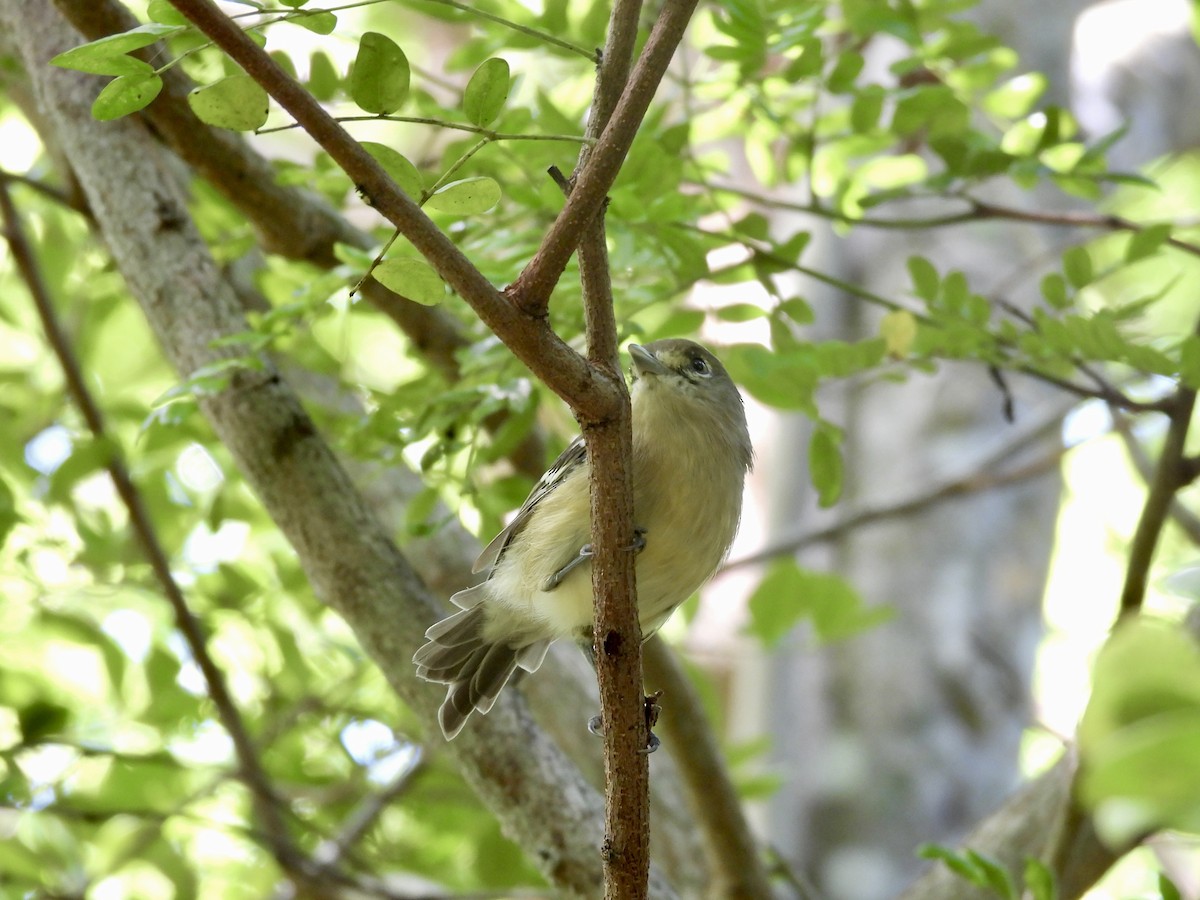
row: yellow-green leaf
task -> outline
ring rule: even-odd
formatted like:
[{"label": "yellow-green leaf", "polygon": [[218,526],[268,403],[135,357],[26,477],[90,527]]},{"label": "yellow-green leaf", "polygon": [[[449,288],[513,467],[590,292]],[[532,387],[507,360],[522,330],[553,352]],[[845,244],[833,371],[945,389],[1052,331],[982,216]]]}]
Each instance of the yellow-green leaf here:
[{"label": "yellow-green leaf", "polygon": [[375,142],[363,141],[362,146],[376,160],[403,191],[411,197],[416,198],[420,197],[423,188],[421,175],[414,165],[404,156],[389,146]]},{"label": "yellow-green leaf", "polygon": [[287,21],[320,35],[329,35],[336,29],[337,19],[334,14],[325,10],[313,10],[299,13],[289,17]]},{"label": "yellow-green leaf", "polygon": [[463,109],[469,121],[480,127],[487,127],[499,114],[507,100],[510,88],[510,69],[507,62],[500,58],[492,58],[484,61],[473,74],[464,92],[463,101]]},{"label": "yellow-green leaf", "polygon": [[810,444],[809,459],[810,479],[817,491],[820,506],[824,508],[833,505],[841,495],[843,484],[843,462],[840,447],[840,434],[832,426],[820,425],[814,430]]},{"label": "yellow-green leaf", "polygon": [[501,190],[499,184],[494,179],[484,176],[479,176],[456,181],[446,185],[433,194],[426,203],[428,207],[437,211],[457,215],[472,215],[485,212],[493,208],[501,199]]},{"label": "yellow-green leaf", "polygon": [[310,57],[307,87],[314,97],[321,101],[329,101],[335,96],[340,84],[340,77],[331,60],[325,52],[318,50],[312,53]]},{"label": "yellow-green leaf", "polygon": [[156,23],[147,23],[123,33],[108,36],[71,49],[57,55],[50,60],[51,64],[61,67],[94,74],[142,74],[144,70],[130,71],[116,71],[114,67],[129,66],[127,53],[147,46],[182,31],[181,27]]},{"label": "yellow-green leaf", "polygon": [[269,103],[265,90],[247,74],[235,74],[211,84],[193,90],[187,97],[189,105],[198,118],[213,126],[248,132],[261,127],[267,119]]},{"label": "yellow-green leaf", "polygon": [[162,82],[160,77],[152,73],[123,75],[114,79],[97,95],[92,107],[92,116],[99,121],[110,121],[140,110],[149,104],[161,92]]},{"label": "yellow-green leaf", "polygon": [[414,302],[429,306],[436,305],[445,299],[445,286],[440,277],[424,260],[407,257],[385,259],[373,272],[373,277],[390,290]]},{"label": "yellow-green leaf", "polygon": [[906,310],[893,310],[884,316],[880,324],[880,335],[884,339],[888,355],[897,359],[902,359],[908,356],[917,333],[918,327],[916,317]]}]

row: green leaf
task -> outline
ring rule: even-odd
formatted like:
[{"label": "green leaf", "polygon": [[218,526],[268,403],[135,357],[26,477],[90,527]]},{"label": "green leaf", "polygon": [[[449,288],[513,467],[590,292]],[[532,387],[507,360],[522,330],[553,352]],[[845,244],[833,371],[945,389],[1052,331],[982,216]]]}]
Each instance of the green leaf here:
[{"label": "green leaf", "polygon": [[1030,72],[1016,76],[989,93],[982,101],[982,108],[990,114],[1001,118],[1014,119],[1027,115],[1045,91],[1048,84],[1046,77],[1040,73]]},{"label": "green leaf", "polygon": [[0,476],[0,547],[1,549],[12,530],[22,519],[16,507],[16,497],[6,480]]},{"label": "green leaf", "polygon": [[[184,30],[180,26],[157,23],[144,24],[121,34],[111,35],[58,54],[50,60],[51,64],[61,67],[94,74],[143,74],[148,65],[142,62],[142,68],[135,65],[141,61],[125,57],[127,53],[147,46]],[[121,66],[132,66],[122,71]]]},{"label": "green leaf", "polygon": [[147,8],[147,15],[154,22],[172,26],[190,26],[190,21],[167,0],[151,0]]},{"label": "green leaf", "polygon": [[1029,858],[1026,862],[1023,876],[1025,886],[1031,895],[1031,900],[1058,900],[1058,894],[1056,880],[1054,873],[1046,864],[1035,858]]},{"label": "green leaf", "polygon": [[114,79],[100,91],[93,103],[91,111],[94,118],[99,121],[111,121],[140,110],[152,102],[162,89],[163,83],[158,75],[123,75]]},{"label": "green leaf", "polygon": [[331,100],[335,96],[340,85],[340,77],[328,55],[324,51],[318,50],[311,53],[309,65],[309,77],[307,83],[308,89],[316,99],[323,102]]},{"label": "green leaf", "polygon": [[460,216],[474,215],[486,212],[496,206],[501,198],[500,184],[490,177],[478,176],[449,183],[430,196],[426,204],[430,208],[437,211]]},{"label": "green leaf", "polygon": [[857,94],[851,106],[850,119],[851,128],[856,132],[866,132],[875,128],[878,123],[884,105],[885,93],[879,85],[870,85]]},{"label": "green leaf", "polygon": [[367,32],[361,37],[358,52],[349,78],[348,91],[354,103],[367,112],[379,115],[388,115],[403,106],[409,90],[410,76],[409,62],[400,47],[385,35],[375,32]]},{"label": "green leaf", "polygon": [[1064,273],[1069,283],[1077,289],[1085,286],[1093,280],[1094,274],[1092,261],[1088,250],[1080,245],[1069,249],[1063,254],[1063,265]]},{"label": "green leaf", "polygon": [[965,852],[983,875],[986,885],[1006,900],[1019,900],[1019,891],[1011,874],[1002,864],[988,856],[973,850],[969,849]]},{"label": "green leaf", "polygon": [[1050,273],[1043,277],[1040,284],[1041,292],[1048,303],[1056,309],[1065,309],[1072,305],[1072,299],[1067,292],[1065,279],[1057,273]]},{"label": "green leaf", "polygon": [[1161,896],[1161,900],[1184,900],[1179,889],[1165,873],[1160,873],[1158,877],[1158,888]]},{"label": "green leaf", "polygon": [[954,873],[975,886],[982,887],[987,887],[986,877],[980,870],[976,862],[965,854],[961,854],[951,848],[940,845],[926,843],[917,848],[917,855],[926,859],[941,861]]},{"label": "green leaf", "polygon": [[199,119],[210,125],[240,131],[252,131],[262,126],[266,121],[269,110],[269,102],[267,92],[249,75],[242,73],[229,76],[215,83],[194,89],[187,97],[188,104]]},{"label": "green leaf", "polygon": [[814,430],[810,443],[809,454],[809,469],[811,482],[818,493],[820,507],[828,507],[834,504],[840,496],[843,486],[843,461],[840,448],[841,436],[839,431],[831,427],[820,425]]},{"label": "green leaf", "polygon": [[417,493],[408,503],[405,510],[405,527],[410,534],[420,535],[429,533],[428,528],[428,519],[435,509],[440,499],[440,495],[436,489],[431,487],[426,487]]},{"label": "green leaf", "polygon": [[415,258],[401,257],[386,259],[375,268],[372,276],[387,288],[408,299],[426,306],[436,305],[444,300],[446,292],[444,283],[438,274],[425,261]]},{"label": "green leaf", "polygon": [[865,62],[862,54],[852,50],[847,50],[840,54],[834,67],[827,79],[827,89],[835,94],[852,90],[855,81],[863,69]]},{"label": "green leaf", "polygon": [[70,719],[70,710],[61,705],[43,700],[36,700],[17,711],[22,738],[25,743],[34,744],[46,738],[60,735],[65,729]]},{"label": "green leaf", "polygon": [[468,120],[479,127],[486,127],[497,117],[507,101],[511,81],[509,64],[502,58],[490,58],[482,63],[474,72],[464,92],[463,99],[463,108]]},{"label": "green leaf", "polygon": [[739,344],[728,347],[722,358],[734,379],[759,401],[777,408],[802,411],[815,417],[817,413],[813,395],[818,381],[817,366],[808,347],[796,351],[774,352],[758,344]]},{"label": "green leaf", "polygon": [[337,17],[329,11],[319,9],[300,13],[288,17],[286,21],[304,28],[316,34],[325,35],[331,34],[337,27]]},{"label": "green leaf", "polygon": [[1125,255],[1125,262],[1130,263],[1154,255],[1171,235],[1172,226],[1166,223],[1147,226],[1132,234],[1127,245]]},{"label": "green leaf", "polygon": [[720,307],[716,311],[717,318],[723,321],[734,322],[744,322],[753,320],[767,315],[767,310],[755,304],[745,303],[735,303]]},{"label": "green leaf", "polygon": [[916,296],[931,304],[935,301],[939,293],[940,279],[936,268],[928,259],[918,256],[908,258],[907,265],[914,286],[913,291]]},{"label": "green leaf", "polygon": [[1106,840],[1123,840],[1158,828],[1200,829],[1200,768],[1193,763],[1200,758],[1200,644],[1185,630],[1176,624],[1142,618],[1119,624],[1101,651],[1094,666],[1093,691],[1079,728],[1081,763],[1079,795],[1086,808],[1095,812],[1098,829]]},{"label": "green leaf", "polygon": [[423,190],[423,180],[418,170],[407,158],[389,146],[375,142],[363,141],[362,146],[384,169],[402,190],[412,198],[420,198]]},{"label": "green leaf", "polygon": [[1180,344],[1180,378],[1187,387],[1194,390],[1200,389],[1200,336],[1190,335]]},{"label": "green leaf", "polygon": [[766,646],[775,647],[801,620],[810,619],[819,642],[827,642],[845,639],[891,618],[894,613],[890,607],[865,607],[859,594],[841,576],[802,569],[791,559],[781,559],[772,564],[749,600],[750,619],[745,630],[763,641]]},{"label": "green leaf", "polygon": [[793,297],[779,303],[777,309],[779,313],[786,316],[793,322],[800,325],[812,324],[815,320],[815,314],[811,305],[801,297]]},{"label": "green leaf", "polygon": [[57,502],[64,503],[68,501],[71,490],[78,482],[108,466],[119,455],[119,447],[110,439],[106,437],[80,440],[68,458],[50,475],[48,497]]}]

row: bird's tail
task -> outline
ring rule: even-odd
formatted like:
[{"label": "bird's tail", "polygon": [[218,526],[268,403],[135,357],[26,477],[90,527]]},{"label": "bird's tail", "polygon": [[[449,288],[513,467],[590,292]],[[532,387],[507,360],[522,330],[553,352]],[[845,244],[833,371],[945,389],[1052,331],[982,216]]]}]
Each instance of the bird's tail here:
[{"label": "bird's tail", "polygon": [[527,646],[512,646],[506,643],[485,641],[483,634],[485,615],[483,584],[454,595],[450,600],[463,609],[429,627],[426,633],[427,642],[413,656],[419,678],[448,685],[446,697],[439,711],[439,720],[444,735],[448,741],[457,735],[472,712],[487,713],[518,667],[534,672],[544,657],[549,642],[541,641]]}]

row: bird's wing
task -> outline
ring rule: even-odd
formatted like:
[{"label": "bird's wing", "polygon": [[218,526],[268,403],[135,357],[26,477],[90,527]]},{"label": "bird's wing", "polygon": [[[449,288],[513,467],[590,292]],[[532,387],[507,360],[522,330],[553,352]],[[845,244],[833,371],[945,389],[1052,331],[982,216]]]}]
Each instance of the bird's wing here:
[{"label": "bird's wing", "polygon": [[536,506],[560,485],[566,477],[581,466],[586,460],[586,448],[582,435],[578,435],[568,446],[544,474],[524,502],[513,519],[484,549],[473,565],[472,572],[477,573],[494,567],[510,543],[520,532],[528,522]]}]

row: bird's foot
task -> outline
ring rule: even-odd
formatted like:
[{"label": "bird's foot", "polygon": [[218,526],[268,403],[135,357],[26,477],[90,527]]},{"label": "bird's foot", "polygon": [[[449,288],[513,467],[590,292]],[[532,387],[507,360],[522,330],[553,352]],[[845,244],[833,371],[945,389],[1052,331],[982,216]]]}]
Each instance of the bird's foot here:
[{"label": "bird's foot", "polygon": [[[655,752],[661,745],[661,741],[654,733],[652,729],[657,722],[661,712],[661,707],[658,702],[662,694],[661,690],[652,694],[644,696],[644,712],[647,729],[647,745],[638,752],[646,754]],[[599,714],[590,718],[587,725],[589,732],[599,737],[603,736],[602,718]]]},{"label": "bird's foot", "polygon": [[[572,571],[590,559],[594,554],[593,545],[589,543],[582,546],[578,552],[577,556],[548,578],[542,585],[542,591],[550,592],[557,588]],[[646,537],[647,529],[638,525],[634,530],[634,541],[627,549],[639,554],[646,547]]]},{"label": "bird's foot", "polygon": [[636,553],[640,553],[646,546],[646,540],[647,528],[640,526],[634,526],[634,541],[628,549]]}]

